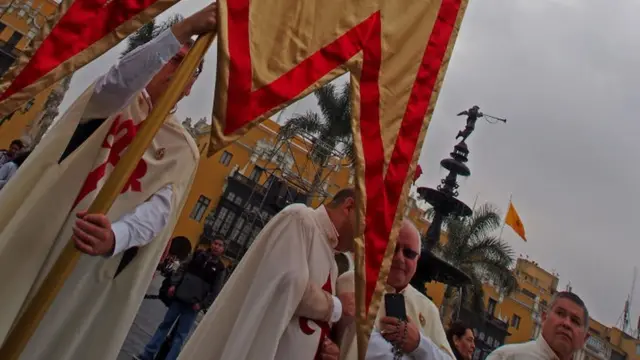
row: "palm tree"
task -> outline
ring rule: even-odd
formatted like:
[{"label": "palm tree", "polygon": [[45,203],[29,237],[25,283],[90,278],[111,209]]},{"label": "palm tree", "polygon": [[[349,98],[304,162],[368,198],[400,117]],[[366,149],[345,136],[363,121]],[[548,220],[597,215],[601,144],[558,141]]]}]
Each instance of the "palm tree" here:
[{"label": "palm tree", "polygon": [[[448,239],[447,243],[438,243],[434,249],[434,253],[466,273],[471,279],[471,284],[462,288],[462,294],[456,289],[450,286],[446,288],[443,304],[444,311],[442,313],[443,319],[450,318],[447,312],[451,312],[456,300],[469,306],[476,311],[481,311],[484,307],[484,298],[483,283],[489,282],[493,283],[501,294],[508,295],[517,289],[517,280],[511,268],[515,259],[512,247],[497,236],[492,235],[501,225],[501,217],[496,207],[489,204],[481,205],[470,217],[447,217],[444,222]],[[434,211],[430,209],[427,216],[432,217]]]},{"label": "palm tree", "polygon": [[179,14],[175,14],[157,26],[154,18],[152,20],[144,25],[133,34],[128,37],[127,42],[127,47],[120,55],[121,58],[138,47],[150,41],[165,30],[169,28],[173,25],[183,20],[183,16]]},{"label": "palm tree", "polygon": [[318,102],[320,113],[310,111],[304,114],[297,114],[281,127],[279,136],[281,141],[286,141],[299,134],[305,133],[315,136],[315,140],[308,157],[318,166],[309,191],[309,199],[319,190],[323,177],[323,170],[329,163],[336,150],[343,151],[347,158],[352,160],[354,155],[350,119],[351,121],[350,90],[348,82],[338,90],[334,84],[328,84],[314,92]]}]

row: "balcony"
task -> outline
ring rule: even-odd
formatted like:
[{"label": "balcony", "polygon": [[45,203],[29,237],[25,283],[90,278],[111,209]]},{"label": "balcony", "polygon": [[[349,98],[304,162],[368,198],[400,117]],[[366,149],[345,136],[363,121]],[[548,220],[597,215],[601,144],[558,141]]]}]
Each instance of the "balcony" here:
[{"label": "balcony", "polygon": [[264,186],[253,180],[243,175],[239,171],[235,171],[230,175],[228,179],[232,179],[247,187],[250,191],[252,190],[258,193],[262,196],[266,195],[267,190]]}]

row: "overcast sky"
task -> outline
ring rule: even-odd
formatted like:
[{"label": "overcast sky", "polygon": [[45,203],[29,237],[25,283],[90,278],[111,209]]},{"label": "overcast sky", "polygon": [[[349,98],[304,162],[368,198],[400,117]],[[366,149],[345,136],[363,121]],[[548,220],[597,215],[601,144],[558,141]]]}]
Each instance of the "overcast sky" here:
[{"label": "overcast sky", "polygon": [[[425,173],[418,184],[434,186],[445,173],[437,163],[452,150],[457,131],[463,127],[464,119],[454,114],[476,104],[487,114],[508,118],[508,123],[492,125],[481,120],[469,140],[471,177],[461,182],[460,198],[471,205],[477,195],[480,202],[492,202],[506,212],[510,193],[524,224],[529,242],[524,243],[507,227],[503,236],[515,249],[517,254],[527,254],[547,270],[559,272],[561,288],[570,280],[574,291],[583,297],[594,317],[608,325],[616,324],[632,284],[633,271],[640,248],[637,238],[635,207],[640,202],[638,160],[640,120],[633,114],[639,103],[634,101],[640,91],[640,50],[637,46],[639,2],[631,0],[471,0],[420,160]],[[179,117],[210,118],[214,84],[215,54],[210,50],[204,71],[191,96],[180,103]],[[77,73],[63,104],[64,109],[94,79],[117,59],[120,46]],[[206,4],[204,0],[185,0],[162,16],[177,12],[188,15]],[[306,98],[294,110],[301,113],[314,106],[314,98]],[[639,307],[634,305],[631,323],[635,326]],[[290,107],[283,118],[294,112]]]}]

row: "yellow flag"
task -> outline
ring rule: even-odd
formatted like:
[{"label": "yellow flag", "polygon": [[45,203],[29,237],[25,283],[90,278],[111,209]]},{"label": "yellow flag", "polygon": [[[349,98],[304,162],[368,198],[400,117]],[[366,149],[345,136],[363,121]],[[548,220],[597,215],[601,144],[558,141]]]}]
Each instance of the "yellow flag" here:
[{"label": "yellow flag", "polygon": [[526,241],[525,230],[522,222],[515,208],[511,202],[505,220],[505,224],[510,226],[524,241]]}]

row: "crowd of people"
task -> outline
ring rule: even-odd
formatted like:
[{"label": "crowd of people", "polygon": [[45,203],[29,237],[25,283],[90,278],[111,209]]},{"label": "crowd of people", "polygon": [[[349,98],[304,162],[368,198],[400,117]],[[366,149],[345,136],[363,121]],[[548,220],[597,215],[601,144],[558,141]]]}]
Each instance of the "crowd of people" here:
[{"label": "crowd of people", "polygon": [[[215,3],[167,29],[155,39],[128,54],[89,87],[48,134],[47,143],[35,148],[33,161],[26,162],[31,171],[16,171],[29,153],[19,140],[0,155],[0,188],[14,176],[21,185],[0,193],[0,202],[21,204],[12,214],[0,214],[0,271],[7,276],[0,317],[0,338],[2,342],[70,237],[78,250],[84,254],[23,352],[21,360],[115,360],[181,211],[199,158],[197,145],[170,114],[142,161],[108,213],[87,213],[87,209],[141,124],[162,94],[192,43],[191,38],[216,29],[217,7]],[[354,250],[358,193],[350,187],[337,192],[330,202],[315,209],[298,203],[284,208],[264,227],[223,287],[228,272],[222,260],[225,246],[224,238],[215,238],[208,248],[187,256],[185,252],[166,259],[161,266],[165,281],[158,297],[167,304],[167,312],[152,338],[136,358],[143,360],[154,360],[171,331],[172,340],[165,359],[222,360],[357,359],[354,272],[339,274],[334,254]],[[383,299],[368,345],[366,360],[401,359],[472,359],[475,347],[474,333],[468,325],[453,321],[446,331],[434,302],[410,284],[421,255],[420,232],[407,218],[401,224]],[[548,306],[540,337],[530,343],[500,347],[488,359],[569,359],[586,341],[589,317],[585,304],[575,293],[558,292]],[[186,341],[199,313],[207,312],[191,337]],[[202,68],[202,64],[182,95],[187,97]],[[31,246],[24,239],[38,239],[39,248]],[[15,253],[26,255],[16,260]]]},{"label": "crowd of people", "polygon": [[[292,205],[273,218],[260,234],[220,294],[222,282],[209,281],[210,299],[216,299],[208,315],[203,320],[190,340],[181,359],[324,359],[328,360],[357,359],[355,312],[354,273],[351,269],[339,275],[332,255],[336,250],[347,251],[351,249],[353,238],[353,209],[357,195],[353,189],[344,189],[336,194],[330,203],[313,210],[303,205]],[[401,359],[444,359],[475,360],[475,335],[472,327],[460,321],[453,321],[447,327],[441,322],[439,311],[430,299],[411,285],[410,281],[415,274],[421,250],[420,233],[411,221],[403,220],[387,281],[386,294],[400,294],[404,307],[404,316],[386,314],[391,309],[383,301],[369,343],[365,360]],[[489,355],[488,360],[509,359],[571,359],[586,342],[589,316],[586,306],[578,296],[570,292],[557,292],[543,317],[542,331],[538,339],[529,343],[503,346]],[[138,359],[151,360],[153,352],[164,340],[176,317],[170,310],[142,355]],[[191,314],[193,301],[175,296],[176,308],[187,309],[186,321],[190,324],[183,328],[178,320],[175,324],[182,335],[188,333],[193,323]],[[327,264],[328,279],[324,283],[311,281],[313,274],[323,261]],[[224,250],[224,240],[216,237],[207,255],[217,260]],[[185,336],[181,335],[172,340],[171,353],[166,359],[176,359]],[[307,256],[306,263],[299,252],[317,251],[321,256]],[[195,253],[191,261],[202,265],[202,250]],[[174,285],[181,275],[168,277]],[[193,268],[188,260],[180,269]],[[278,309],[278,314],[271,314],[269,309]],[[225,329],[224,334],[214,330]],[[305,337],[314,340],[305,343]],[[266,334],[262,329],[271,329]]]}]

